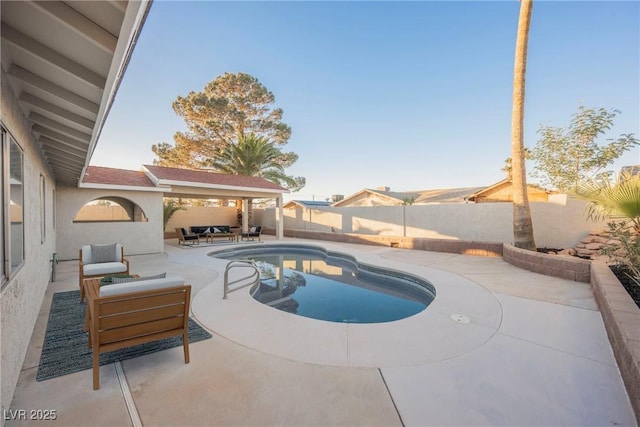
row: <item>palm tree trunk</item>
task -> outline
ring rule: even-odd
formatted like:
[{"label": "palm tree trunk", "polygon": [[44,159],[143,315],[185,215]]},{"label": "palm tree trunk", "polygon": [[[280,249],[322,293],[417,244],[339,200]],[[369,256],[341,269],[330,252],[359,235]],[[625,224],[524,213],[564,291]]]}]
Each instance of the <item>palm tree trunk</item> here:
[{"label": "palm tree trunk", "polygon": [[527,190],[523,135],[524,120],[525,80],[529,29],[533,4],[533,0],[521,0],[515,55],[513,91],[512,124],[512,177],[513,199],[513,219],[514,245],[519,248],[535,251],[536,247],[533,235],[533,228]]}]

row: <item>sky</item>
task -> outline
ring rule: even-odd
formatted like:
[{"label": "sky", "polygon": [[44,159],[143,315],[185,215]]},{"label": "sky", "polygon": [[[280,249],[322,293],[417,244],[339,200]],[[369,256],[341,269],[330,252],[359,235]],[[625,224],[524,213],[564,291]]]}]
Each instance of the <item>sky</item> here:
[{"label": "sky", "polygon": [[[283,150],[296,152],[300,158],[286,173],[307,178],[304,189],[286,196],[285,200],[325,200],[336,194],[348,196],[367,188],[390,187],[392,191],[488,186],[504,178],[504,160],[510,156],[513,68],[519,1],[410,1],[265,2],[173,1],[154,0],[90,164],[138,171],[143,164],[152,164],[155,158],[150,146],[162,142],[173,144],[173,134],[186,130],[184,120],[171,109],[175,98],[199,91],[221,74],[244,72],[256,77],[276,98],[273,107],[283,109],[283,122],[292,127],[292,136]],[[525,147],[534,148],[541,125],[566,127],[580,106],[620,110],[612,129],[598,141],[630,133],[640,137],[640,1],[542,1],[534,2],[529,39],[525,107]],[[610,169],[617,171],[621,166],[640,164],[640,147],[624,154]],[[535,165],[527,162],[528,173]]]}]

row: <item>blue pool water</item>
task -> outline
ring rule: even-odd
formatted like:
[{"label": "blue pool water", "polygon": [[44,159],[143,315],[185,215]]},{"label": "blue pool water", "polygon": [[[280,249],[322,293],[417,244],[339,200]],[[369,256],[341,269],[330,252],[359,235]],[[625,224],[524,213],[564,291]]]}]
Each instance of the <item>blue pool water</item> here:
[{"label": "blue pool water", "polygon": [[258,247],[232,249],[213,253],[214,257],[228,259],[250,259],[257,265],[261,273],[260,285],[251,290],[253,298],[276,309],[311,318],[335,322],[360,323],[375,323],[393,321],[411,316],[424,310],[435,298],[435,288],[427,281],[411,274],[360,263],[351,256],[328,251],[319,247],[303,245],[262,245]]}]

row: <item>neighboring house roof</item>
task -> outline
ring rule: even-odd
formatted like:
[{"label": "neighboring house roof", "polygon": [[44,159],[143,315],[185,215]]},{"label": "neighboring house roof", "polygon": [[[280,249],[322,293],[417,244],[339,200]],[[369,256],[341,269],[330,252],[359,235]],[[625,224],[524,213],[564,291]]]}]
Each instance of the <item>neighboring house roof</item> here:
[{"label": "neighboring house roof", "polygon": [[166,197],[203,198],[272,198],[280,194],[289,192],[289,190],[262,178],[223,174],[205,171],[144,165],[141,171],[137,171],[95,166],[89,166],[79,187],[86,188],[114,189],[134,191],[156,191],[165,193]]},{"label": "neighboring house roof", "polygon": [[19,105],[57,182],[75,186],[79,185],[90,159],[121,80],[152,2],[148,0],[136,1],[1,1],[2,51],[2,89],[11,88],[20,101]]},{"label": "neighboring house roof", "polygon": [[284,205],[283,208],[294,208],[298,206],[305,208],[309,208],[326,207],[331,206],[331,203],[326,201],[313,201],[295,200],[291,200]]},{"label": "neighboring house roof", "polygon": [[[490,186],[485,187],[474,193],[468,196],[469,201],[475,201],[477,198],[490,193],[495,190],[503,186],[507,185],[511,183],[511,178],[506,178]],[[537,189],[545,193],[550,194],[554,193],[552,191],[545,189],[536,184],[529,184],[526,186],[530,189]]]},{"label": "neighboring house roof", "polygon": [[419,197],[415,200],[414,204],[450,203],[463,203],[467,201],[469,196],[475,192],[480,190],[483,187],[466,187],[464,188],[438,189],[434,190],[427,190],[420,192]]},{"label": "neighboring house roof", "polygon": [[462,203],[466,201],[468,196],[486,187],[470,187],[466,188],[441,189],[401,192],[367,189],[362,190],[333,204],[334,207],[348,206],[355,200],[367,195],[374,195],[380,198],[388,200],[390,205],[401,205],[407,200],[413,200],[413,204],[451,203]]}]

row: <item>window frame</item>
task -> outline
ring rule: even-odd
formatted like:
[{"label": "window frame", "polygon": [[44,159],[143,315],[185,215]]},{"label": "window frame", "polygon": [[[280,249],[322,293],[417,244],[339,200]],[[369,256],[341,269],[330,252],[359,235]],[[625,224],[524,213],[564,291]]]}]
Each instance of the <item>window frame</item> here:
[{"label": "window frame", "polygon": [[41,240],[41,244],[44,244],[46,240],[46,179],[43,174],[40,174],[40,225]]},{"label": "window frame", "polygon": [[[0,122],[0,151],[2,152],[1,167],[0,173],[2,177],[2,181],[3,185],[0,189],[0,201],[2,204],[2,211],[0,216],[2,220],[1,226],[2,230],[2,257],[2,269],[0,272],[0,290],[4,288],[9,282],[25,264],[25,198],[25,157],[24,150],[2,122]],[[20,236],[15,236],[15,231],[12,225],[11,198],[12,194],[11,183],[11,159],[13,147],[19,153],[20,163],[20,190],[20,217],[21,223],[20,232]],[[12,243],[15,237],[19,237],[20,241],[20,246],[19,261],[14,264],[14,256],[16,255],[13,250]]]}]

